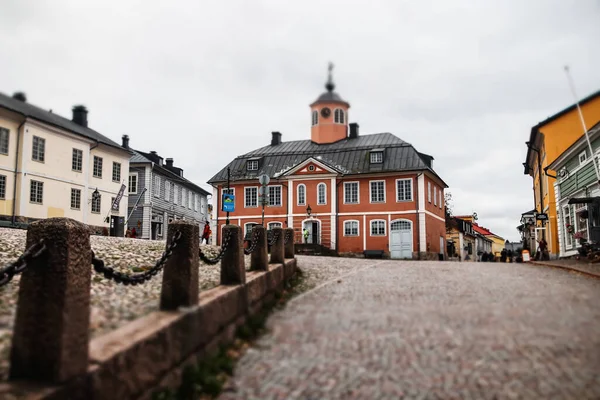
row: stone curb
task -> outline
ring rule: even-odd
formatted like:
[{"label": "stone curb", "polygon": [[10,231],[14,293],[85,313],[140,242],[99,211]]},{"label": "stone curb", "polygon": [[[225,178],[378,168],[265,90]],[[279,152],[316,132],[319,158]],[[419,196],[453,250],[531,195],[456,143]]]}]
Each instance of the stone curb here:
[{"label": "stone curb", "polygon": [[587,276],[592,278],[599,279],[600,279],[600,275],[576,268],[565,266],[558,265],[547,263],[535,261],[533,261],[524,264],[528,264],[540,266],[554,267],[555,268],[560,269],[571,272],[576,272]]},{"label": "stone curb", "polygon": [[[325,282],[307,291],[302,293],[295,297],[289,300],[286,304],[291,304],[308,295],[311,294],[324,287],[334,283],[341,279],[348,277],[363,271],[367,269],[375,267],[389,260],[383,260],[385,261],[380,261],[347,273],[336,277]],[[298,268],[301,269],[301,265],[299,265]]]}]

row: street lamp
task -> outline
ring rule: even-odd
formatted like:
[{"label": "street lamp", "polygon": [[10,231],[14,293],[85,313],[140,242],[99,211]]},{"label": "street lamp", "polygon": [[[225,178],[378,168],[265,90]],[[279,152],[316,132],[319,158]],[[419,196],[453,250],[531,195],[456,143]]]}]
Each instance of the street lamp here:
[{"label": "street lamp", "polygon": [[312,210],[309,204],[306,209],[307,214],[310,218],[312,211]]}]

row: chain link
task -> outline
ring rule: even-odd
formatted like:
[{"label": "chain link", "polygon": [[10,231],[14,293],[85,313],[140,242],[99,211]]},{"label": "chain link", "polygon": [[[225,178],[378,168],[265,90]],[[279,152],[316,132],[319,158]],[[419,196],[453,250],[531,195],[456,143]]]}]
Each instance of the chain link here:
[{"label": "chain link", "polygon": [[164,267],[168,258],[172,255],[172,251],[176,248],[182,236],[181,230],[174,234],[174,236],[166,250],[163,253],[161,257],[151,269],[141,274],[131,275],[125,274],[114,270],[114,268],[105,266],[105,264],[103,260],[96,258],[94,253],[92,250],[92,262],[94,269],[97,273],[103,274],[105,278],[114,280],[115,282],[124,284],[125,285],[135,285],[144,283],[159,273]]},{"label": "chain link", "polygon": [[275,244],[279,237],[278,231],[275,232],[274,231],[271,240],[272,241],[269,241],[268,245],[271,246]]},{"label": "chain link", "polygon": [[27,269],[28,263],[41,256],[47,249],[44,243],[43,239],[29,247],[18,259],[0,271],[0,287],[4,286],[10,282],[14,276],[22,272]]},{"label": "chain link", "polygon": [[244,249],[244,254],[248,255],[255,251],[257,247],[258,243],[258,230],[254,230],[253,233],[251,240],[251,243],[248,249]]},{"label": "chain link", "polygon": [[222,259],[228,248],[231,235],[230,231],[227,231],[226,235],[224,236],[222,246],[220,251],[215,258],[210,258],[203,253],[202,249],[199,249],[199,258],[205,263],[209,265],[214,265],[218,263]]}]

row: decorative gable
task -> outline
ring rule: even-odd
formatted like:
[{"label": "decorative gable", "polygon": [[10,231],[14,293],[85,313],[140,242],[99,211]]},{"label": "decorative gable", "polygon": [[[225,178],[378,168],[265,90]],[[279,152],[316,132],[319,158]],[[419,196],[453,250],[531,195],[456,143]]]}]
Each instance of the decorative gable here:
[{"label": "decorative gable", "polygon": [[322,167],[312,162],[300,169],[296,174],[300,175],[305,174],[313,174],[330,173],[330,171],[328,171],[323,168]]}]

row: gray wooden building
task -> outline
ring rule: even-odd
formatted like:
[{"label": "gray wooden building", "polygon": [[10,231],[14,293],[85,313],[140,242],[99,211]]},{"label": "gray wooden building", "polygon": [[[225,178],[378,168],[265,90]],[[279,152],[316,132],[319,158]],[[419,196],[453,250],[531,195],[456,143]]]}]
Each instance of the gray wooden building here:
[{"label": "gray wooden building", "polygon": [[131,229],[135,228],[138,238],[157,240],[166,239],[168,224],[174,220],[185,220],[198,222],[201,234],[205,222],[210,218],[207,208],[207,197],[209,193],[192,182],[184,178],[182,169],[174,166],[172,157],[164,160],[156,151],[145,152],[138,150],[131,149],[129,145],[129,137],[125,134],[122,139],[122,146],[133,151],[133,155],[130,160],[130,167],[128,185],[129,198],[127,227]]}]

